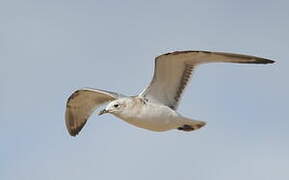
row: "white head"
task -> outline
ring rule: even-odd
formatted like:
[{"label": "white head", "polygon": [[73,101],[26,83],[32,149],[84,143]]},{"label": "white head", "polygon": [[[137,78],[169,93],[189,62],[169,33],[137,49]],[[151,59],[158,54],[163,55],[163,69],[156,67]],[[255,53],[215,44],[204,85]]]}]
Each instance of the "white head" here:
[{"label": "white head", "polygon": [[99,116],[100,115],[107,113],[110,113],[116,115],[117,115],[123,112],[131,101],[131,99],[129,98],[122,98],[115,100],[109,103],[106,107],[106,108],[99,112]]}]

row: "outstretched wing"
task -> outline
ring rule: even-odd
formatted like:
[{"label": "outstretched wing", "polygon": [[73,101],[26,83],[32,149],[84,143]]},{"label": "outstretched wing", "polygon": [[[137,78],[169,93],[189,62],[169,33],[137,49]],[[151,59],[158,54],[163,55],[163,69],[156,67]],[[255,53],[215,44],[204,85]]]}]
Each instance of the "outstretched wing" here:
[{"label": "outstretched wing", "polygon": [[155,66],[153,78],[151,82],[147,88],[142,91],[139,95],[154,103],[163,104],[168,106],[173,109],[176,109],[179,103],[182,94],[187,84],[191,77],[193,69],[199,64],[215,62],[247,63],[261,64],[274,63],[274,61],[267,59],[252,56],[237,54],[219,52],[197,51],[177,51],[175,52],[169,53],[156,57],[155,62]]},{"label": "outstretched wing", "polygon": [[84,88],[86,89],[81,89],[76,91],[68,98],[66,108],[65,116],[65,120],[66,126],[68,131],[71,136],[75,136],[78,134],[85,124],[87,120],[90,116],[96,109],[96,108],[105,103],[109,101],[112,101],[122,96],[122,95],[112,92],[96,89]]}]

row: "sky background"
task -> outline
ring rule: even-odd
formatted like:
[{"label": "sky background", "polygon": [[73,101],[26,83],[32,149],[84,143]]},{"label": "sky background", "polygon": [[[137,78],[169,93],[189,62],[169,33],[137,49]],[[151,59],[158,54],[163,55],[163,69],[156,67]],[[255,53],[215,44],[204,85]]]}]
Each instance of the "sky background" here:
[{"label": "sky background", "polygon": [[[42,1],[0,0],[0,123],[0,180],[54,180],[61,179],[80,180],[108,179],[145,180],[149,179],[182,180],[242,180],[246,179],[285,180],[289,179],[289,69],[289,11],[289,1],[244,0],[236,1],[221,0],[217,1],[178,1],[156,0],[149,1],[71,0],[50,0]],[[155,56],[177,50],[204,50],[242,53],[277,60],[274,65],[216,64],[203,65],[195,71],[194,78],[184,94],[179,110],[185,116],[205,121],[208,125],[200,130],[189,133],[174,130],[161,133],[154,132],[134,127],[110,115],[99,117],[94,113],[78,137],[70,137],[65,128],[64,117],[66,100],[74,90],[85,87],[96,88],[119,92],[128,95],[134,95],[140,92],[149,82],[152,76]]]}]

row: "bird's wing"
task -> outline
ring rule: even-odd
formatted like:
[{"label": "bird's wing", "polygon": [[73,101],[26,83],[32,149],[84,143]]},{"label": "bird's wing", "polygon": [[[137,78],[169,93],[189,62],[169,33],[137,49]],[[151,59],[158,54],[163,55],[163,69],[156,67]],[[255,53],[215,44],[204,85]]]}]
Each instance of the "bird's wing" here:
[{"label": "bird's wing", "polygon": [[161,55],[155,58],[155,66],[153,78],[150,83],[151,84],[138,95],[154,103],[163,104],[168,106],[173,109],[176,109],[180,100],[182,94],[187,84],[190,79],[192,72],[197,65],[206,63],[217,62],[245,63],[262,64],[273,63],[274,61],[267,59],[252,56],[220,52],[196,51],[178,51],[174,52]]},{"label": "bird's wing", "polygon": [[67,129],[70,135],[75,136],[78,134],[85,124],[90,115],[96,110],[96,108],[105,103],[119,98],[120,97],[124,96],[119,94],[112,92],[96,89],[85,88],[76,91],[68,98],[66,108],[65,117],[65,121]]}]

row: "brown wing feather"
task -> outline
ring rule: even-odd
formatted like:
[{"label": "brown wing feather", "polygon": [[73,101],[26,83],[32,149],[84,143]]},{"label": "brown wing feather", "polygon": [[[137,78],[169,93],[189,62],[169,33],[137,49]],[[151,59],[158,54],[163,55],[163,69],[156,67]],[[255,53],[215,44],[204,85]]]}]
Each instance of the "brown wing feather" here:
[{"label": "brown wing feather", "polygon": [[175,110],[176,109],[181,97],[183,92],[187,85],[192,75],[192,72],[194,67],[195,66],[191,65],[186,64],[185,66],[185,70],[183,72],[178,88],[174,97],[175,102],[171,105],[169,107]]},{"label": "brown wing feather", "polygon": [[70,135],[75,136],[78,134],[86,123],[91,114],[95,111],[95,109],[104,103],[115,100],[121,96],[119,94],[107,91],[95,89],[82,89],[74,92],[68,99],[66,107],[65,118],[66,126],[68,131]]},{"label": "brown wing feather", "polygon": [[220,52],[198,51],[176,51],[171,53],[167,53],[156,57],[155,62],[155,68],[153,78],[149,86],[138,95],[145,98],[149,101],[155,103],[167,105],[173,109],[176,109],[179,103],[182,94],[191,76],[192,70],[198,65],[207,63],[218,62],[241,63],[266,64],[275,62],[271,60],[254,56],[238,54]]}]

